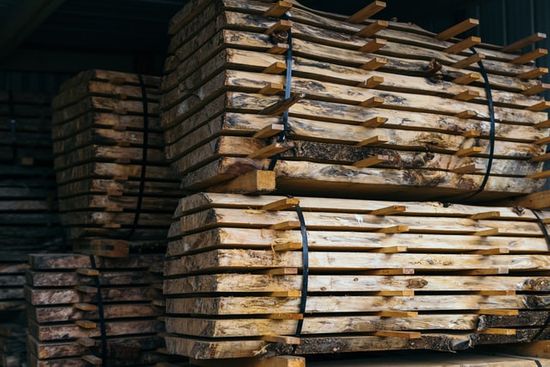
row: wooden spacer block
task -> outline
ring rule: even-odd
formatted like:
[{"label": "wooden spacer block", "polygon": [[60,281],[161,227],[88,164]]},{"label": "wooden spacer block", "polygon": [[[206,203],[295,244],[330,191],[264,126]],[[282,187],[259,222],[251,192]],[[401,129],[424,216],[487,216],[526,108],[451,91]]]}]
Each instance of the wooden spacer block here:
[{"label": "wooden spacer block", "polygon": [[276,276],[297,275],[298,273],[298,268],[275,268],[273,269],[268,269],[261,272],[262,273],[267,275]]},{"label": "wooden spacer block", "polygon": [[271,157],[275,155],[286,151],[292,148],[292,146],[288,144],[283,144],[276,142],[260,149],[257,151],[249,155],[248,158],[253,159],[263,159]]},{"label": "wooden spacer block", "polygon": [[276,44],[267,50],[267,53],[275,55],[280,55],[285,54],[288,50],[289,47],[288,44],[282,43],[278,43]]},{"label": "wooden spacer block", "polygon": [[91,348],[96,346],[97,344],[96,340],[93,339],[88,337],[83,337],[76,340],[76,342],[80,345],[87,348]]},{"label": "wooden spacer block", "polygon": [[410,311],[395,311],[390,310],[386,311],[381,311],[376,313],[376,315],[381,317],[384,318],[409,318],[416,317],[418,316],[418,312]]},{"label": "wooden spacer block", "polygon": [[545,179],[549,177],[550,177],[550,170],[546,170],[548,171],[543,171],[531,174],[526,176],[527,178],[534,179]]},{"label": "wooden spacer block", "polygon": [[83,329],[96,329],[97,327],[97,323],[94,322],[89,320],[76,320],[75,323],[77,326]]},{"label": "wooden spacer block", "polygon": [[543,129],[550,128],[550,118],[549,120],[545,120],[538,123],[533,126],[538,129]]},{"label": "wooden spacer block", "polygon": [[348,18],[347,21],[351,23],[360,23],[369,18],[373,16],[384,9],[385,9],[386,5],[385,1],[374,1],[363,8]]},{"label": "wooden spacer block", "polygon": [[93,312],[97,311],[97,306],[93,304],[83,303],[77,303],[72,306],[75,308],[75,309],[86,312]]},{"label": "wooden spacer block", "polygon": [[461,269],[460,274],[467,275],[500,275],[509,274],[509,269],[505,267],[500,267],[496,268],[482,269],[462,270]]},{"label": "wooden spacer block", "polygon": [[372,108],[377,107],[384,104],[384,99],[379,97],[372,97],[360,103],[361,106],[366,107],[370,107]]},{"label": "wooden spacer block", "polygon": [[375,296],[392,297],[414,297],[415,295],[415,291],[410,289],[405,289],[407,290],[385,290],[377,292],[375,292]]},{"label": "wooden spacer block", "polygon": [[82,285],[77,285],[76,287],[75,285],[75,290],[81,293],[92,294],[97,294],[98,290],[98,288],[90,286]]},{"label": "wooden spacer block", "polygon": [[91,277],[98,277],[100,274],[99,270],[95,269],[85,268],[80,268],[76,270],[77,274],[84,276]]},{"label": "wooden spacer block", "polygon": [[485,55],[483,54],[476,53],[457,62],[451,65],[451,67],[460,69],[465,68],[473,64],[477,63],[485,58]]},{"label": "wooden spacer block", "polygon": [[409,226],[405,225],[394,225],[396,226],[392,226],[384,228],[379,229],[375,232],[380,233],[390,234],[401,233],[405,233],[409,231]]},{"label": "wooden spacer block", "polygon": [[269,295],[269,296],[279,298],[299,298],[301,295],[301,291],[299,290],[290,290],[286,291],[281,291],[271,292]]},{"label": "wooden spacer block", "polygon": [[286,210],[292,208],[294,208],[300,204],[300,200],[297,198],[286,198],[278,200],[277,200],[261,207],[262,210],[269,211],[273,211]]},{"label": "wooden spacer block", "polygon": [[283,84],[277,83],[269,83],[263,87],[259,92],[260,94],[270,96],[275,95],[284,91],[284,87]]},{"label": "wooden spacer block", "polygon": [[102,366],[102,359],[94,355],[85,355],[81,356],[81,359],[90,364],[96,366]]},{"label": "wooden spacer block", "polygon": [[268,335],[264,335],[266,336],[262,336],[262,340],[266,341],[266,342],[282,344],[291,345],[299,345],[301,342],[300,338],[290,336]]},{"label": "wooden spacer block", "polygon": [[549,70],[548,68],[544,67],[539,67],[532,70],[522,73],[518,74],[517,77],[521,79],[533,79],[538,78],[547,74],[548,74]]},{"label": "wooden spacer block", "polygon": [[481,220],[490,219],[500,218],[501,214],[499,211],[489,211],[485,212],[482,212],[474,214],[470,216],[469,215],[469,219],[477,220]]},{"label": "wooden spacer block", "polygon": [[499,235],[499,229],[497,228],[490,228],[488,229],[487,229],[476,231],[473,234],[473,235],[483,237]]},{"label": "wooden spacer block", "polygon": [[515,330],[517,329],[499,328],[486,328],[488,329],[480,330],[479,329],[478,334],[496,335],[500,335],[515,336],[517,331]]},{"label": "wooden spacer block", "polygon": [[496,309],[481,309],[477,311],[476,312],[476,313],[481,315],[502,316],[518,316],[520,311],[516,310]]},{"label": "wooden spacer block", "polygon": [[530,96],[542,93],[544,93],[549,90],[550,90],[550,84],[542,83],[538,84],[536,84],[529,87],[522,92],[523,95]]},{"label": "wooden spacer block", "polygon": [[471,119],[476,117],[477,115],[475,111],[467,110],[456,114],[455,116],[462,119]]},{"label": "wooden spacer block", "polygon": [[452,26],[436,35],[437,40],[445,41],[467,31],[479,25],[479,20],[477,19],[469,18],[461,22]]},{"label": "wooden spacer block", "polygon": [[466,148],[458,150],[455,154],[458,157],[467,157],[473,155],[482,153],[484,149],[482,147],[478,147],[476,146],[474,147]]},{"label": "wooden spacer block", "polygon": [[373,36],[381,30],[382,30],[388,27],[389,25],[388,21],[382,20],[377,20],[366,26],[356,33],[356,36],[363,37],[368,38],[366,37],[371,37]]},{"label": "wooden spacer block", "polygon": [[280,115],[289,110],[293,105],[297,103],[304,98],[306,94],[300,93],[299,94],[295,94],[291,96],[291,97],[287,99],[283,99],[276,103],[272,105],[267,107],[258,114],[271,116]]},{"label": "wooden spacer block", "polygon": [[304,318],[303,314],[280,313],[279,313],[274,313],[276,314],[270,314],[267,316],[269,319],[276,320],[300,320],[304,319]]},{"label": "wooden spacer block", "polygon": [[519,56],[511,61],[511,63],[519,65],[526,64],[535,60],[548,54],[548,50],[546,49],[539,48],[527,53],[520,56]]},{"label": "wooden spacer block", "polygon": [[496,255],[509,254],[510,252],[511,251],[507,248],[493,248],[491,249],[475,250],[471,252],[471,254],[484,255]]},{"label": "wooden spacer block", "polygon": [[366,168],[371,167],[377,165],[386,161],[386,159],[383,159],[382,156],[372,156],[374,157],[369,157],[361,160],[354,163],[353,166],[359,168]]},{"label": "wooden spacer block", "polygon": [[369,275],[382,275],[386,276],[395,275],[413,275],[415,274],[415,270],[411,268],[395,268],[393,269],[378,269],[368,270],[362,271],[362,274]]},{"label": "wooden spacer block", "polygon": [[379,330],[381,331],[376,331],[374,334],[375,336],[384,337],[405,338],[403,339],[420,339],[421,337],[421,333],[419,332],[403,331],[383,330]]},{"label": "wooden spacer block", "polygon": [[253,136],[254,138],[261,139],[271,138],[272,137],[279,134],[284,131],[284,125],[280,124],[271,124],[267,126],[256,132]]},{"label": "wooden spacer block", "polygon": [[462,135],[466,138],[478,138],[481,136],[481,132],[477,130],[466,130]]},{"label": "wooden spacer block", "polygon": [[375,136],[368,138],[358,143],[357,146],[361,147],[363,146],[374,145],[378,145],[385,144],[388,140],[386,137],[382,136]]},{"label": "wooden spacer block", "polygon": [[264,69],[263,72],[263,73],[274,74],[279,74],[283,73],[286,69],[286,65],[284,62],[278,61],[272,64]]},{"label": "wooden spacer block", "polygon": [[397,214],[401,213],[406,212],[406,206],[400,205],[393,205],[391,206],[390,206],[374,210],[373,210],[369,213],[372,215],[379,216],[383,216]]},{"label": "wooden spacer block", "polygon": [[472,73],[468,73],[458,77],[453,80],[453,84],[454,83],[462,85],[467,85],[480,79],[481,79],[481,75],[479,73],[473,72]]},{"label": "wooden spacer block", "polygon": [[516,291],[514,290],[481,290],[476,293],[483,296],[514,296],[516,295]]},{"label": "wooden spacer block", "polygon": [[378,38],[374,38],[358,49],[358,51],[366,53],[371,53],[375,52],[379,50],[386,45],[386,40]]},{"label": "wooden spacer block", "polygon": [[361,68],[367,70],[372,71],[376,70],[381,67],[385,66],[388,62],[389,61],[385,58],[381,57],[376,57],[361,65]]},{"label": "wooden spacer block", "polygon": [[278,244],[272,246],[273,251],[278,252],[292,251],[301,250],[303,246],[301,242],[290,242],[286,243],[282,243]]},{"label": "wooden spacer block", "polygon": [[478,91],[466,90],[465,90],[453,96],[453,99],[463,101],[469,101],[476,98],[480,97],[480,93]]},{"label": "wooden spacer block", "polygon": [[545,162],[550,160],[550,153],[545,153],[545,154],[533,156],[531,160],[535,162]]},{"label": "wooden spacer block", "polygon": [[444,52],[451,54],[457,54],[463,51],[481,43],[481,38],[476,36],[471,36],[445,49]]},{"label": "wooden spacer block", "polygon": [[265,11],[263,15],[267,17],[273,17],[277,18],[282,16],[283,15],[289,10],[292,8],[292,4],[290,2],[284,1],[276,1],[270,8]]},{"label": "wooden spacer block", "polygon": [[406,253],[409,249],[405,246],[390,246],[388,247],[376,248],[371,250],[370,252],[379,253],[387,253],[391,254],[396,253]]},{"label": "wooden spacer block", "polygon": [[365,127],[372,128],[377,128],[385,124],[388,120],[388,118],[380,117],[374,117],[362,123],[361,125]]},{"label": "wooden spacer block", "polygon": [[235,193],[248,194],[269,193],[276,190],[276,175],[274,171],[262,170],[251,170],[227,182],[210,188],[211,192]]},{"label": "wooden spacer block", "polygon": [[544,111],[550,108],[550,101],[542,101],[534,105],[528,107],[527,110],[531,111],[538,112]]},{"label": "wooden spacer block", "polygon": [[380,76],[373,76],[371,77],[365,81],[358,83],[357,87],[368,88],[375,88],[380,85],[384,82],[384,78]]},{"label": "wooden spacer block", "polygon": [[452,169],[451,172],[459,174],[471,174],[475,173],[480,172],[484,169],[484,166],[480,164],[468,164]]},{"label": "wooden spacer block", "polygon": [[270,226],[269,228],[273,230],[289,230],[296,229],[300,228],[300,222],[298,221],[285,221],[283,222],[277,223]]},{"label": "wooden spacer block", "polygon": [[270,35],[277,32],[285,32],[291,29],[292,27],[292,22],[288,20],[284,19],[281,19],[266,30],[265,34]]},{"label": "wooden spacer block", "polygon": [[504,52],[511,52],[519,50],[537,42],[544,40],[547,37],[545,33],[535,33],[533,34],[528,36],[524,38],[514,42],[511,44],[502,48],[503,53]]}]

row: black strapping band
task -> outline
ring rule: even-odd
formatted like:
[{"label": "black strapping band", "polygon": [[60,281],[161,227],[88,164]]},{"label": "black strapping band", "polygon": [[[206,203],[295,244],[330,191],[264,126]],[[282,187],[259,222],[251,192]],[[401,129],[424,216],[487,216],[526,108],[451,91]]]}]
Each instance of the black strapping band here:
[{"label": "black strapping band", "polygon": [[[542,232],[546,242],[548,251],[550,251],[550,235],[543,220],[537,211],[533,210],[531,210],[537,219],[538,224]],[[531,339],[531,341],[534,341],[539,338],[546,329],[550,324],[550,313],[547,314],[547,315],[544,323],[534,336]]]},{"label": "black strapping band", "polygon": [[142,208],[145,185],[147,165],[149,142],[149,132],[148,97],[146,87],[143,76],[140,73],[138,76],[142,94],[143,122],[144,120],[142,155],[142,159],[138,197],[136,207],[136,211],[131,229],[126,238],[129,239],[133,236],[138,225]]},{"label": "black strapping band", "polygon": [[[304,315],[306,311],[308,293],[309,271],[309,252],[308,235],[305,220],[302,209],[299,204],[295,207],[300,224],[300,228],[302,240],[302,283],[300,303],[299,313]],[[302,318],[298,321],[295,336],[297,337],[301,337],[304,319]]]},{"label": "black strapping band", "polygon": [[[288,48],[286,54],[286,75],[284,95],[284,99],[287,100],[291,98],[292,79],[293,67],[293,46],[292,29],[289,28],[287,38]],[[279,134],[277,138],[278,142],[284,142],[287,140],[287,136],[289,129],[288,123],[289,117],[289,113],[287,109],[282,116],[283,131]],[[276,155],[271,159],[268,170],[274,170],[276,163],[280,156]],[[281,18],[285,19],[289,19],[286,15]]]},{"label": "black strapping band", "polygon": [[[101,344],[100,351],[102,363],[102,367],[108,367],[108,353],[107,336],[104,309],[103,299],[101,289],[101,284],[99,276],[94,276],[94,281],[97,291],[97,307],[98,315],[100,326],[100,336]],[[90,255],[90,261],[92,269],[97,269],[97,267],[94,255]]]},{"label": "black strapping band", "polygon": [[[485,173],[482,181],[478,189],[474,192],[467,195],[461,194],[452,201],[465,201],[471,199],[484,191],[491,174],[494,158],[496,134],[496,128],[495,126],[496,122],[492,90],[488,74],[482,60],[478,60],[478,64],[481,74],[484,80],[484,85],[489,113],[490,122],[489,143],[489,155]],[[475,54],[478,52],[473,48],[469,49]],[[445,201],[444,199],[440,199],[440,201]],[[461,198],[461,200],[457,199]]]}]

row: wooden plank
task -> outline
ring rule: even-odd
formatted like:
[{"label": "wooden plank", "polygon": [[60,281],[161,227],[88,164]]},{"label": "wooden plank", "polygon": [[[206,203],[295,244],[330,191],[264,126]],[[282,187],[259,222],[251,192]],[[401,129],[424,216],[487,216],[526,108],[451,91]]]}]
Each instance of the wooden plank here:
[{"label": "wooden plank", "polygon": [[385,1],[379,1],[377,0],[372,2],[368,5],[357,12],[348,18],[347,21],[351,23],[361,23],[368,18],[370,18],[379,12],[385,9],[386,5]]},{"label": "wooden plank", "polygon": [[436,38],[439,40],[445,41],[450,39],[475,27],[479,26],[479,20],[477,19],[469,18],[437,34]]},{"label": "wooden plank", "polygon": [[538,32],[531,35],[514,42],[502,48],[502,51],[507,52],[513,52],[519,50],[528,46],[532,44],[543,40],[547,38],[545,33],[538,33]]}]

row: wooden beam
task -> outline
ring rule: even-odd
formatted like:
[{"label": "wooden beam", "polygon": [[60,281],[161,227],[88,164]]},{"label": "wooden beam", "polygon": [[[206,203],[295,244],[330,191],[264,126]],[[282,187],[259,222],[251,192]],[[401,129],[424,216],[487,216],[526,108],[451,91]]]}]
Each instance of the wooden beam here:
[{"label": "wooden beam", "polygon": [[484,166],[480,164],[474,164],[476,163],[472,164],[468,164],[452,169],[451,171],[458,174],[470,174],[480,172],[484,169]]},{"label": "wooden beam", "polygon": [[380,106],[384,104],[384,99],[380,97],[372,97],[360,103],[360,105],[364,107],[368,107],[372,108]]},{"label": "wooden beam", "polygon": [[409,231],[409,227],[405,225],[394,225],[396,226],[385,227],[387,228],[382,228],[376,231],[378,233],[392,234],[399,233],[404,233]]},{"label": "wooden beam", "polygon": [[538,78],[547,74],[548,74],[549,70],[548,68],[544,67],[538,67],[529,71],[518,74],[517,77],[521,79],[533,79]]},{"label": "wooden beam", "polygon": [[357,33],[356,35],[362,37],[368,38],[373,36],[378,32],[383,29],[387,28],[389,25],[388,21],[382,20],[377,20],[372,23],[366,26],[358,32]]},{"label": "wooden beam", "polygon": [[366,88],[375,88],[380,85],[384,82],[384,78],[380,76],[371,76],[365,81],[360,82],[356,85],[359,87]]},{"label": "wooden beam", "polygon": [[539,83],[531,86],[526,89],[522,92],[523,95],[530,96],[538,94],[544,93],[549,90],[550,90],[550,84],[543,83]]},{"label": "wooden beam", "polygon": [[477,19],[469,18],[439,33],[436,37],[438,40],[445,41],[467,31],[479,25],[479,20]]},{"label": "wooden beam", "polygon": [[467,38],[462,41],[450,46],[443,51],[450,54],[457,54],[465,50],[481,43],[481,38],[480,38],[476,36],[472,36]]},{"label": "wooden beam", "polygon": [[299,345],[301,342],[300,338],[289,336],[270,335],[266,335],[262,337],[262,340],[272,343],[284,344],[287,345]]},{"label": "wooden beam", "polygon": [[507,52],[511,52],[519,50],[537,42],[544,40],[548,36],[544,33],[535,33],[531,35],[517,41],[516,41],[509,45],[502,48],[502,51]]},{"label": "wooden beam", "polygon": [[53,13],[67,0],[20,0],[15,3],[13,10],[6,15],[4,23],[0,26],[0,62],[14,50]]},{"label": "wooden beam", "polygon": [[284,1],[277,1],[269,8],[264,12],[264,16],[269,17],[273,17],[277,18],[282,16],[283,15],[289,10],[292,8],[292,4],[290,2]]},{"label": "wooden beam", "polygon": [[277,43],[269,49],[268,48],[267,53],[275,55],[279,55],[283,54],[287,52],[289,47],[288,44],[284,43]]},{"label": "wooden beam", "polygon": [[526,64],[535,60],[538,58],[545,56],[548,54],[548,50],[546,49],[539,48],[527,53],[520,56],[519,56],[511,61],[511,63],[519,65]]},{"label": "wooden beam", "polygon": [[528,107],[527,110],[535,112],[539,112],[544,111],[550,109],[550,101],[543,101],[541,102],[540,102]]},{"label": "wooden beam", "polygon": [[275,211],[286,210],[292,208],[294,208],[299,205],[300,201],[298,198],[286,198],[278,200],[265,205],[260,209],[264,210],[269,211]]},{"label": "wooden beam", "polygon": [[538,129],[543,129],[550,128],[550,119],[539,122],[533,126]]},{"label": "wooden beam", "polygon": [[257,132],[255,133],[253,137],[259,139],[263,139],[270,138],[281,133],[284,129],[284,125],[280,124],[271,124],[266,126]]},{"label": "wooden beam", "polygon": [[546,179],[550,177],[550,170],[545,170],[547,171],[543,171],[531,174],[526,176],[527,178],[534,179]]},{"label": "wooden beam", "polygon": [[209,189],[210,191],[215,192],[248,193],[246,194],[259,193],[267,193],[275,191],[276,187],[276,177],[275,172],[264,170],[252,170],[226,183],[215,186]]},{"label": "wooden beam", "polygon": [[284,144],[276,142],[262,148],[253,153],[249,154],[248,158],[253,159],[263,159],[273,157],[273,156],[286,151],[292,148],[292,144]]},{"label": "wooden beam", "polygon": [[478,331],[479,334],[494,335],[501,335],[512,336],[516,335],[517,331],[516,329],[496,328],[489,328],[482,330]]},{"label": "wooden beam", "polygon": [[484,149],[480,147],[477,147],[473,146],[475,147],[466,148],[458,150],[455,154],[458,157],[467,157],[473,155],[482,153]]},{"label": "wooden beam", "polygon": [[471,219],[476,220],[480,220],[491,219],[500,218],[501,214],[499,211],[486,211],[488,212],[483,212],[474,214],[469,217]]},{"label": "wooden beam", "polygon": [[544,153],[546,154],[537,155],[533,156],[531,160],[535,162],[545,162],[550,160],[550,153]]},{"label": "wooden beam", "polygon": [[393,205],[391,206],[390,206],[374,210],[369,213],[372,215],[381,216],[392,215],[401,213],[406,212],[406,206],[402,205]]},{"label": "wooden beam", "polygon": [[370,128],[377,128],[385,124],[388,120],[388,118],[380,117],[373,117],[366,121],[361,124],[363,126]]},{"label": "wooden beam", "polygon": [[517,206],[526,208],[531,209],[538,210],[550,208],[550,190],[545,190],[547,191],[543,191],[530,194],[514,201],[514,205]]},{"label": "wooden beam", "polygon": [[477,313],[481,315],[504,316],[518,316],[519,314],[519,310],[496,309],[481,309],[476,312]]},{"label": "wooden beam", "polygon": [[375,293],[376,296],[389,297],[412,297],[416,296],[414,290],[408,289],[404,289],[406,290],[387,290],[376,292]]},{"label": "wooden beam", "polygon": [[288,20],[284,19],[281,19],[266,30],[265,34],[270,35],[277,32],[285,32],[291,29],[292,27],[292,22]]},{"label": "wooden beam", "polygon": [[369,18],[373,16],[379,12],[385,9],[386,5],[385,1],[374,1],[368,5],[357,12],[348,18],[347,21],[351,23],[360,23]]},{"label": "wooden beam", "polygon": [[281,61],[277,61],[272,64],[264,69],[263,72],[269,74],[279,74],[283,73],[286,69],[286,65],[285,63]]},{"label": "wooden beam", "polygon": [[389,311],[385,311],[377,312],[376,315],[381,317],[384,318],[409,318],[416,317],[418,316],[418,312],[412,311],[397,311],[387,310]]},{"label": "wooden beam", "polygon": [[283,99],[276,103],[272,105],[265,108],[264,110],[260,111],[260,115],[267,115],[269,116],[280,115],[287,111],[295,104],[301,100],[305,98],[305,94],[299,93],[300,94],[295,94],[291,96],[291,97],[287,99]]},{"label": "wooden beam", "polygon": [[458,77],[453,80],[453,84],[454,83],[462,85],[466,85],[481,79],[481,75],[479,73],[473,72],[472,73],[468,73]]},{"label": "wooden beam", "polygon": [[369,157],[356,162],[352,165],[358,168],[366,168],[375,166],[386,161],[386,159],[381,156],[372,156],[374,157]]},{"label": "wooden beam", "polygon": [[385,66],[388,62],[388,59],[381,57],[376,57],[361,65],[360,67],[363,69],[371,71],[376,70],[381,67]]},{"label": "wooden beam", "polygon": [[476,53],[461,60],[451,65],[452,67],[457,68],[465,68],[473,64],[477,63],[485,58],[485,55],[477,53]]},{"label": "wooden beam", "polygon": [[467,110],[456,114],[455,116],[462,119],[470,119],[475,117],[478,115],[474,112],[476,111]]},{"label": "wooden beam", "polygon": [[374,145],[378,145],[385,144],[388,140],[389,139],[383,136],[374,136],[369,138],[368,138],[358,143],[357,146],[361,147],[365,146]]},{"label": "wooden beam", "polygon": [[259,92],[260,94],[270,96],[275,95],[284,91],[284,85],[279,83],[267,83]]},{"label": "wooden beam", "polygon": [[378,38],[375,38],[366,43],[366,44],[358,49],[361,52],[368,53],[372,53],[377,51],[384,47],[386,44],[386,40]]},{"label": "wooden beam", "polygon": [[473,99],[478,98],[480,97],[480,93],[478,91],[472,90],[465,90],[457,94],[453,97],[453,99],[463,101],[469,101]]}]

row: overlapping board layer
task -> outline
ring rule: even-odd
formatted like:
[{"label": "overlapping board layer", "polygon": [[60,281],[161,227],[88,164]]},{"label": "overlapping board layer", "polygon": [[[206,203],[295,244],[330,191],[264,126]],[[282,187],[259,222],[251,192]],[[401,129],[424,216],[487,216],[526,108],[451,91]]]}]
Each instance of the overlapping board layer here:
[{"label": "overlapping board layer", "polygon": [[[165,234],[179,195],[178,184],[164,158],[164,144],[158,118],[158,77],[143,76],[145,94],[141,87],[138,75],[96,70],[82,73],[64,84],[54,102],[53,130],[55,165],[58,187],[61,220],[75,249],[111,256],[124,256],[129,250],[144,251],[163,251],[165,244]],[[146,97],[147,103],[148,128],[145,120],[144,101]]]},{"label": "overlapping board layer", "polygon": [[[276,177],[276,189],[282,192],[344,192],[349,195],[397,192],[403,197],[426,198],[451,197],[476,190],[481,184],[489,156],[489,114],[483,79],[475,62],[459,68],[456,64],[468,58],[470,50],[453,53],[448,49],[455,41],[439,41],[432,35],[415,27],[393,22],[372,37],[359,37],[358,32],[368,26],[312,13],[296,3],[290,9],[278,9],[276,4],[256,1],[218,0],[196,0],[191,2],[172,20],[170,54],[165,64],[165,77],[162,82],[161,121],[165,131],[167,157],[182,176],[184,188],[199,190],[221,184],[251,171],[272,169]],[[493,167],[483,197],[487,199],[530,193],[542,188],[541,173],[547,134],[547,104],[531,93],[541,82],[530,77],[537,75],[534,64],[516,62],[517,55],[502,52],[481,44],[477,50],[485,56],[484,62],[493,89],[496,117],[496,141]],[[291,98],[284,100],[289,28],[292,32],[292,69]],[[287,141],[276,143],[277,134],[281,133],[282,114],[289,109]],[[273,167],[269,167],[275,153],[281,153]],[[235,192],[243,188],[236,184],[229,188]],[[285,10],[289,19],[279,19]],[[215,190],[230,190],[225,186]]]},{"label": "overlapping board layer", "polygon": [[51,126],[51,110],[47,96],[34,94],[0,91],[0,311],[19,309],[23,306],[23,296],[24,274],[29,253],[46,251],[62,247],[62,233],[55,202],[55,179],[52,165]]},{"label": "overlapping board layer", "polygon": [[26,298],[28,306],[29,329],[28,344],[29,366],[86,366],[100,362],[101,350],[101,325],[98,312],[97,280],[99,280],[103,302],[109,365],[118,366],[153,365],[158,362],[165,361],[166,357],[156,352],[165,345],[159,333],[164,330],[164,324],[158,319],[163,311],[160,287],[162,282],[161,267],[163,256],[150,254],[136,255],[121,259],[96,258],[97,270],[93,270],[89,256],[72,254],[51,254],[31,256],[31,269],[27,274]]},{"label": "overlapping board layer", "polygon": [[[316,354],[394,349],[460,350],[483,344],[526,342],[548,336],[547,319],[550,314],[550,254],[536,215],[530,211],[503,207],[451,206],[430,202],[395,202],[303,197],[298,199],[275,196],[257,196],[200,193],[181,199],[171,230],[165,272],[164,292],[167,297],[167,347],[169,352],[201,359],[251,357],[268,353]],[[309,270],[306,313],[302,315],[299,310],[302,292],[303,244],[296,207],[297,202],[303,210],[309,245]],[[303,317],[304,323],[299,345],[293,345],[298,320]],[[543,213],[542,220],[547,222],[549,214]]]}]

